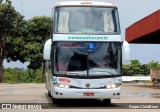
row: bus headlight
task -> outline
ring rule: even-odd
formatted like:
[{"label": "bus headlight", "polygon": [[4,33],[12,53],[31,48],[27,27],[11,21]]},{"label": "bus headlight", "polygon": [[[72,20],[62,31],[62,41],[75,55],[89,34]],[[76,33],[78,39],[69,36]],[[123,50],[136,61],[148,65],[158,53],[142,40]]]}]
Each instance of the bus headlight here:
[{"label": "bus headlight", "polygon": [[109,84],[105,86],[107,89],[117,88],[121,86],[121,83],[117,83],[115,84]]},{"label": "bus headlight", "polygon": [[56,83],[54,83],[55,86],[61,88],[70,88],[70,85],[66,84]]}]

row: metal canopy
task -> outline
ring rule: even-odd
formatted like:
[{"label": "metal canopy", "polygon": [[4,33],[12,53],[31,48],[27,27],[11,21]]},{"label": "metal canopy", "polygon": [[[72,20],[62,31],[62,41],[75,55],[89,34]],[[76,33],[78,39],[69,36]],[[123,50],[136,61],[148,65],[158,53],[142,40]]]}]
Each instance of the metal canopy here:
[{"label": "metal canopy", "polygon": [[160,10],[157,10],[157,11],[153,13],[150,15],[149,15],[133,24],[126,29],[126,39],[129,43],[133,43],[148,44],[160,44]]}]

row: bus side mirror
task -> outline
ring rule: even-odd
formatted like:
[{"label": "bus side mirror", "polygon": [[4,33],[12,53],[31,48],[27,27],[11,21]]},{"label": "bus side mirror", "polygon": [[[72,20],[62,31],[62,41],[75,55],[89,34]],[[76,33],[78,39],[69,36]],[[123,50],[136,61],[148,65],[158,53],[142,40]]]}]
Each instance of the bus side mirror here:
[{"label": "bus side mirror", "polygon": [[128,42],[127,41],[123,41],[123,53],[124,51],[123,58],[124,60],[123,61],[127,63],[130,63],[130,47]]},{"label": "bus side mirror", "polygon": [[50,60],[51,50],[52,39],[50,39],[46,41],[44,45],[43,54],[43,59],[46,60]]}]

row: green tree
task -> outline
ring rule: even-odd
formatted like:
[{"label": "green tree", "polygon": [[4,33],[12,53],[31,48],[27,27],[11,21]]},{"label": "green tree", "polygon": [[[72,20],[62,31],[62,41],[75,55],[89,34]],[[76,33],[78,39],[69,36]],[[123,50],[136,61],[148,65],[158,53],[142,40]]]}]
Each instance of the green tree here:
[{"label": "green tree", "polygon": [[150,69],[160,69],[160,63],[157,61],[153,61],[149,63],[148,66]]},{"label": "green tree", "polygon": [[122,68],[123,74],[124,76],[129,75],[130,75],[128,71],[129,71],[129,69],[130,65],[123,65]]},{"label": "green tree", "polygon": [[4,74],[5,74],[3,78],[3,82],[8,83],[43,83],[45,82],[45,78],[41,78],[43,77],[42,68],[36,69],[37,70],[29,69],[24,70],[20,68],[12,68],[14,69],[9,68],[5,68],[4,70]]},{"label": "green tree", "polygon": [[130,75],[141,76],[144,75],[142,76],[146,75],[145,76],[148,75],[149,75],[150,70],[149,69],[149,64],[142,64],[138,61],[140,60],[131,60],[131,64],[129,65],[123,65],[123,69],[122,67],[123,71],[123,75]]},{"label": "green tree", "polygon": [[150,74],[150,70],[148,64],[143,64],[143,66],[142,64],[140,68],[141,72],[140,74],[144,74],[146,76]]},{"label": "green tree", "polygon": [[140,64],[139,60],[133,60],[131,61],[130,70],[134,71],[133,72],[132,74],[134,75],[139,74],[140,70],[140,68],[141,64]]},{"label": "green tree", "polygon": [[39,16],[38,18],[38,16],[33,18],[29,20],[28,21],[28,27],[27,25],[29,32],[26,48],[29,55],[27,56],[29,61],[30,61],[30,63],[28,67],[28,68],[35,69],[40,68],[42,64],[43,59],[42,57],[43,51],[43,47],[45,42],[50,36],[50,34],[52,30],[52,23],[53,23],[49,17],[43,16]]},{"label": "green tree", "polygon": [[25,21],[23,16],[18,12],[14,9],[10,0],[0,0],[0,82],[2,82],[3,67],[3,63],[4,59],[7,59],[8,61],[12,60],[14,61],[19,60],[23,62],[25,62],[24,57],[27,53],[23,51],[23,47],[25,43],[25,36],[27,32],[26,21]]},{"label": "green tree", "polygon": [[131,66],[138,67],[136,66],[140,66],[140,64],[139,60],[131,60]]}]

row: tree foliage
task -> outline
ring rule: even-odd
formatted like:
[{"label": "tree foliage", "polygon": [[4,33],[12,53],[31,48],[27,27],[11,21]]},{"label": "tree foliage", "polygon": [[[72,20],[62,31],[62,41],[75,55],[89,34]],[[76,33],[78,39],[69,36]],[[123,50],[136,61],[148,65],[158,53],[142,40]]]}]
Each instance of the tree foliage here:
[{"label": "tree foliage", "polygon": [[142,64],[138,61],[140,60],[132,60],[130,65],[123,65],[122,69],[123,67],[123,75],[127,75],[142,76],[146,76],[150,74],[150,71],[149,64]]},{"label": "tree foliage", "polygon": [[157,61],[153,61],[149,63],[149,68],[152,69],[160,69],[160,63]]},{"label": "tree foliage", "polygon": [[27,32],[26,21],[25,21],[23,16],[18,12],[16,11],[12,5],[10,0],[0,0],[0,82],[2,82],[3,66],[3,60],[6,59],[9,61],[12,60],[14,61],[19,60],[23,62],[25,61],[24,58],[24,57],[26,53],[23,52],[23,44],[25,44],[25,40]]},{"label": "tree foliage", "polygon": [[26,44],[27,51],[29,55],[27,56],[29,61],[30,61],[30,63],[28,67],[29,68],[36,69],[40,67],[41,67],[43,58],[42,60],[43,47],[45,42],[49,37],[52,27],[52,22],[50,18],[45,16],[38,16],[40,17],[35,17],[29,20],[28,21],[27,28],[28,26],[29,33],[28,37],[29,37],[27,41],[27,46]]},{"label": "tree foliage", "polygon": [[49,17],[42,16],[38,17],[35,17],[29,20],[28,21],[24,20],[24,16],[23,16],[18,12],[14,9],[10,0],[0,0],[0,82],[2,82],[3,66],[3,61],[5,58],[9,62],[11,61],[9,60],[16,61],[18,60],[22,62],[29,61],[30,61],[30,65],[27,67],[30,68],[35,69],[40,68],[42,64],[42,60],[43,46],[45,42],[49,37],[52,27],[52,22]]},{"label": "tree foliage", "polygon": [[4,70],[4,75],[5,73],[4,78],[4,82],[7,83],[44,83],[45,81],[45,77],[43,78],[42,72],[42,68],[37,69],[35,70],[29,69],[25,70],[21,69],[17,68],[19,69],[15,68],[11,69],[12,68],[7,68],[5,69]]}]

